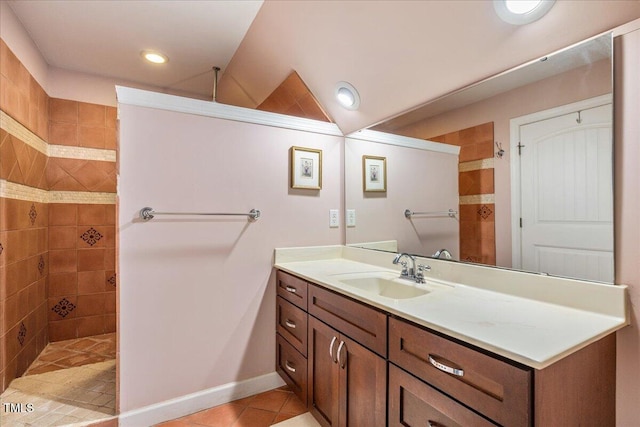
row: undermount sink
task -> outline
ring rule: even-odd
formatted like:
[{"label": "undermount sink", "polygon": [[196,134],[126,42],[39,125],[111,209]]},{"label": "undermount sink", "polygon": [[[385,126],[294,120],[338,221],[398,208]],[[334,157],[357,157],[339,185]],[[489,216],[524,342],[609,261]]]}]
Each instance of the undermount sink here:
[{"label": "undermount sink", "polygon": [[364,277],[341,280],[343,284],[361,289],[365,291],[375,293],[381,296],[396,299],[406,299],[418,297],[429,293],[430,291],[420,287],[416,284],[403,279],[389,279],[378,277]]}]

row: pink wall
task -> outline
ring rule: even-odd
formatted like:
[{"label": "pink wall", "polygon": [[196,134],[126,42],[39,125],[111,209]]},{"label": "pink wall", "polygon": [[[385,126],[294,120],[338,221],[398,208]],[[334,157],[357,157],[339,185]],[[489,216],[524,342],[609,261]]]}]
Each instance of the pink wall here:
[{"label": "pink wall", "polygon": [[494,139],[502,144],[505,154],[502,159],[495,159],[495,179],[496,257],[497,265],[508,267],[512,265],[511,241],[511,197],[510,174],[510,119],[550,108],[605,94],[611,93],[611,64],[609,60],[602,60],[590,66],[583,67],[501,94],[480,102],[446,113],[398,130],[401,134],[414,137],[427,138],[463,129],[486,122],[494,122]]},{"label": "pink wall", "polygon": [[614,130],[615,200],[615,263],[616,283],[628,284],[631,303],[631,325],[617,333],[617,426],[636,426],[640,417],[640,334],[639,330],[640,312],[640,225],[638,212],[640,212],[640,138],[640,83],[638,79],[640,72],[640,20],[637,20],[629,32],[616,38],[614,43],[615,75],[614,86],[615,90],[614,107],[616,118],[616,125]]},{"label": "pink wall", "polygon": [[[341,244],[342,228],[328,228],[329,209],[342,209],[342,170],[343,138],[120,104],[120,169],[119,192],[120,264],[120,408],[123,412],[200,390],[273,372],[275,364],[275,290],[272,269],[273,250],[277,247]],[[323,189],[318,191],[288,189],[289,149],[292,145],[323,149]],[[159,217],[146,224],[137,220],[138,210],[148,205],[160,211],[248,212],[252,208],[260,209],[263,216],[251,224],[244,218]]]},{"label": "pink wall", "polygon": [[[399,251],[421,254],[431,254],[440,249],[447,248],[455,258],[459,258],[459,220],[446,217],[416,217],[409,221],[403,213],[406,208],[415,211],[444,211],[451,209],[458,210],[458,156],[455,155],[346,138],[345,146],[345,191],[346,209],[356,209],[356,227],[347,227],[346,232],[346,240],[347,244],[389,240],[397,240]],[[387,157],[387,193],[363,193],[362,176],[362,155]]]}]

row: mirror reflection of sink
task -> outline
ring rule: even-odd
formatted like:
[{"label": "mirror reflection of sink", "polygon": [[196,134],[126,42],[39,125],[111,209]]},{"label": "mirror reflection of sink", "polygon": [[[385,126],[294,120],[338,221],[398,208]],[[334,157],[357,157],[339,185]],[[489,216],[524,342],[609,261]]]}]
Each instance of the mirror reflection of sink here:
[{"label": "mirror reflection of sink", "polygon": [[401,279],[391,280],[379,277],[365,277],[359,278],[340,280],[343,284],[361,289],[365,291],[375,293],[382,296],[394,299],[406,299],[418,297],[429,293],[430,291],[407,281],[404,283],[400,282]]}]

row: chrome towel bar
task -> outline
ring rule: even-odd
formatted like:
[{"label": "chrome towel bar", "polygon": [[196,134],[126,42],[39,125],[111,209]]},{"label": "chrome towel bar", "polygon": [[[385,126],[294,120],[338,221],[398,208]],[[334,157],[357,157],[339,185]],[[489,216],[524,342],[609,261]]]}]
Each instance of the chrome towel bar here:
[{"label": "chrome towel bar", "polygon": [[248,213],[209,213],[187,212],[158,212],[149,207],[146,207],[140,210],[139,215],[142,220],[147,221],[154,218],[155,215],[166,215],[207,216],[247,216],[251,220],[257,220],[261,214],[260,210],[253,209]]},{"label": "chrome towel bar", "polygon": [[430,216],[434,217],[439,216],[448,216],[452,218],[454,218],[458,213],[459,212],[452,209],[450,209],[447,211],[420,212],[414,212],[408,209],[407,208],[404,212],[404,216],[409,219],[414,215]]}]

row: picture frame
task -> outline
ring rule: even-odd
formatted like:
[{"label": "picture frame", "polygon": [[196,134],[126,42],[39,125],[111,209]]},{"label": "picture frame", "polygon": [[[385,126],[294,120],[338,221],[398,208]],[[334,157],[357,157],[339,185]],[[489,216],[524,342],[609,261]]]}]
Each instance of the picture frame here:
[{"label": "picture frame", "polygon": [[387,180],[386,157],[371,156],[365,155],[363,157],[363,192],[387,192]]},{"label": "picture frame", "polygon": [[322,150],[293,146],[290,149],[290,185],[292,189],[297,189],[320,190],[322,187]]}]

